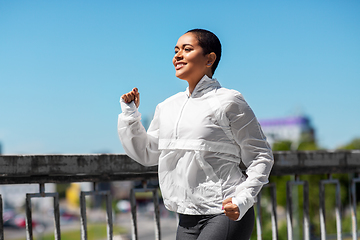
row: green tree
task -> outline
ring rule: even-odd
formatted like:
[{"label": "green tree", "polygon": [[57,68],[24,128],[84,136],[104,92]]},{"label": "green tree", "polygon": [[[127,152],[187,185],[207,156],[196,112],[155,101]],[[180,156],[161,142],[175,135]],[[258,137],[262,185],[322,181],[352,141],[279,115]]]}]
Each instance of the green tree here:
[{"label": "green tree", "polygon": [[307,142],[302,142],[298,145],[297,150],[302,151],[313,151],[318,150],[320,149],[316,142],[314,141],[311,141]]},{"label": "green tree", "polygon": [[292,142],[288,140],[283,140],[285,141],[279,141],[274,143],[272,147],[272,150],[275,151],[290,151],[291,149]]},{"label": "green tree", "polygon": [[320,148],[315,140],[307,134],[304,134],[300,139],[300,140],[297,146],[296,143],[289,140],[285,140],[276,142],[273,144],[272,149],[274,151],[288,151],[292,150],[305,151],[313,151],[322,149]]},{"label": "green tree", "polygon": [[348,144],[341,147],[338,149],[349,150],[360,150],[360,138],[356,138],[354,139],[349,143]]}]

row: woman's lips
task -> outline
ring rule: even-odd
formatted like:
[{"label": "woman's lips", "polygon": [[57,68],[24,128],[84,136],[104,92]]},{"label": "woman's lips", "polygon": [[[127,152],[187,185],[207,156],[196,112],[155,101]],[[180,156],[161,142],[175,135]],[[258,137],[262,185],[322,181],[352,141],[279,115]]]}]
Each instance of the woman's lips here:
[{"label": "woman's lips", "polygon": [[183,63],[176,63],[175,66],[175,70],[179,70],[180,69],[185,65],[187,64]]}]

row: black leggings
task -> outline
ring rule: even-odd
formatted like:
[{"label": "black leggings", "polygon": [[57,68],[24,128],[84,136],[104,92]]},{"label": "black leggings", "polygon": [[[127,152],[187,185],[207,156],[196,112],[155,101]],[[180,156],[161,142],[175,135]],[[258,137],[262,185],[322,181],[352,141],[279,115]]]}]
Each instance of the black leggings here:
[{"label": "black leggings", "polygon": [[176,240],[249,240],[254,226],[254,211],[252,206],[243,217],[240,221],[234,221],[229,219],[225,214],[215,215],[189,215],[179,214],[179,227],[178,225]]}]

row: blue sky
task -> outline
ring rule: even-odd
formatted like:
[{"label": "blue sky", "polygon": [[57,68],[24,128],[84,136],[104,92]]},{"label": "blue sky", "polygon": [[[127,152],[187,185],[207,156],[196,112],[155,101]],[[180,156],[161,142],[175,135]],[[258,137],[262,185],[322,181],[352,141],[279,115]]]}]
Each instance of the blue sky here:
[{"label": "blue sky", "polygon": [[205,28],[217,34],[223,44],[223,55],[215,76],[223,86],[240,91],[253,109],[259,119],[279,118],[302,114],[309,116],[315,128],[319,144],[324,148],[333,149],[360,135],[360,1],[186,1],[1,1],[0,8],[0,140],[4,154],[73,153],[123,153],[116,129],[120,95],[138,86],[141,96],[140,110],[144,118],[151,118],[156,105],[168,97],[186,88],[186,83],[176,78],[171,61],[177,39],[186,31],[193,28]]}]

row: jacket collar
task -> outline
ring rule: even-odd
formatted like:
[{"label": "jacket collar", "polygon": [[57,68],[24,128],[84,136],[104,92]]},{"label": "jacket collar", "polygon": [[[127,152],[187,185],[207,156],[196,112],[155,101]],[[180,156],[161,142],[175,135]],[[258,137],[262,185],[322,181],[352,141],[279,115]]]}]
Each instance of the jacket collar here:
[{"label": "jacket collar", "polygon": [[[219,82],[218,82],[216,78],[210,78],[206,75],[204,75],[200,81],[197,84],[191,95],[192,98],[200,97],[202,96],[208,92],[214,89],[220,88],[221,86]],[[189,98],[190,95],[188,86],[185,92]]]}]

